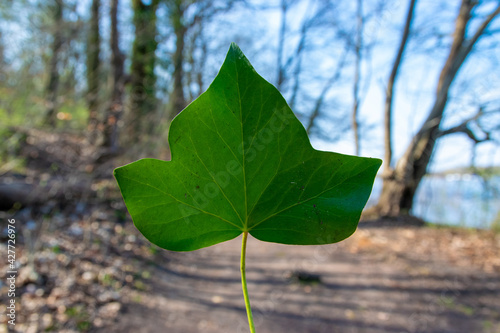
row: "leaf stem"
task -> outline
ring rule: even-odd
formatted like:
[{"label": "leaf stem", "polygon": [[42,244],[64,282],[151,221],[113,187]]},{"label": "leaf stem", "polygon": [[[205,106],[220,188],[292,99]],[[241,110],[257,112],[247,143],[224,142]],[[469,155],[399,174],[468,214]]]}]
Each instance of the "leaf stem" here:
[{"label": "leaf stem", "polygon": [[255,328],[254,326],[252,312],[249,299],[246,278],[245,267],[246,251],[246,247],[248,232],[243,232],[243,235],[241,251],[241,259],[240,263],[241,279],[243,292],[246,309],[249,324],[250,332],[255,333]]}]

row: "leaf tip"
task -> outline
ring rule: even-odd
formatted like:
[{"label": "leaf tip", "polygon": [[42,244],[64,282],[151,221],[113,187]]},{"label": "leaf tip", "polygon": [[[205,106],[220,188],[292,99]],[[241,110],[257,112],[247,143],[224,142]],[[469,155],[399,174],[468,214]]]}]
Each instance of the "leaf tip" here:
[{"label": "leaf tip", "polygon": [[117,178],[118,170],[120,167],[116,168],[113,170],[113,175],[115,179]]},{"label": "leaf tip", "polygon": [[234,42],[231,42],[230,46],[230,50],[234,52],[238,52],[237,51],[241,52],[241,50],[238,45]]},{"label": "leaf tip", "polygon": [[244,54],[240,48],[236,43],[233,42],[230,44],[230,48],[228,53],[233,55],[235,59],[246,59],[245,55]]}]

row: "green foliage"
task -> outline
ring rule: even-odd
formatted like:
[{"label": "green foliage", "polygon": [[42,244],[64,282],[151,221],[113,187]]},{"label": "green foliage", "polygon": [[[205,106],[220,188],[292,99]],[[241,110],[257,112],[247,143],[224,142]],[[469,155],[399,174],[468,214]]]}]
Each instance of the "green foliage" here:
[{"label": "green foliage", "polygon": [[78,331],[83,332],[85,332],[89,330],[91,326],[90,317],[88,313],[85,308],[81,305],[76,305],[78,306],[71,307],[66,310],[65,313],[71,320],[75,322],[76,327]]},{"label": "green foliage", "polygon": [[59,245],[56,245],[52,247],[52,252],[56,254],[58,254],[62,253],[62,249],[61,248]]},{"label": "green foliage", "polygon": [[495,219],[492,223],[490,228],[493,232],[498,233],[500,233],[500,213],[499,211]]},{"label": "green foliage", "polygon": [[[11,88],[4,87],[2,82],[0,82],[0,140],[2,140],[2,145],[0,145],[0,175],[8,171],[13,171],[21,173],[25,172],[25,162],[19,153],[26,136],[23,131],[17,131],[15,127],[26,128],[32,128],[37,126],[42,121],[45,110],[43,101],[34,87],[28,86],[21,93]],[[66,131],[70,130],[81,131],[85,129],[87,124],[88,112],[83,100],[80,101],[69,99],[60,105],[59,112],[61,120],[56,121],[58,130]],[[32,96],[27,95],[28,91]]]},{"label": "green foliage", "polygon": [[381,163],[378,159],[364,158],[314,150],[303,127],[277,90],[257,74],[239,48],[233,43],[221,70],[207,91],[191,104],[172,121],[169,134],[173,161],[167,162],[154,159],[144,159],[116,169],[114,173],[128,209],[136,226],[152,243],[169,250],[188,251],[210,246],[236,237],[246,231],[259,240],[288,244],[326,244],[340,241],[350,236],[355,230],[362,210],[370,194],[374,178]]},{"label": "green foliage", "polygon": [[25,163],[24,159],[19,157],[19,153],[21,146],[21,142],[25,139],[25,135],[21,133],[17,133],[9,128],[0,126],[0,138],[3,144],[0,147],[0,175],[1,175],[9,171],[14,171],[21,172],[24,168]]},{"label": "green foliage", "polygon": [[84,100],[80,100],[76,101],[68,101],[60,106],[58,110],[62,117],[62,120],[58,119],[57,125],[58,129],[66,131],[70,130],[72,131],[81,132],[85,130],[88,122],[88,114],[89,112]]}]

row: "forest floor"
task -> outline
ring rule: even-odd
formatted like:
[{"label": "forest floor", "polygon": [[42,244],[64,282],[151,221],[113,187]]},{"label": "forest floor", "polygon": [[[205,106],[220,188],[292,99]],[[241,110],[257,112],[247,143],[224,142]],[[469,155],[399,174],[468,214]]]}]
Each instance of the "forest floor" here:
[{"label": "forest floor", "polygon": [[[29,184],[67,184],[71,177],[75,192],[63,196],[67,201],[50,200],[42,205],[24,208],[13,214],[1,212],[0,219],[15,218],[18,230],[16,248],[18,271],[16,282],[16,326],[8,326],[6,316],[0,316],[0,333],[7,332],[115,332],[249,332],[241,288],[239,267],[241,236],[233,240],[197,251],[180,253],[166,251],[153,246],[136,230],[127,214],[113,180],[107,172],[117,162],[111,159],[106,166],[95,168],[75,157],[68,162],[63,160],[72,153],[66,146],[46,151],[52,145],[41,139],[29,140],[29,134],[21,152],[27,159],[25,178],[30,177]],[[338,244],[318,246],[292,246],[261,242],[250,237],[247,249],[247,279],[257,332],[319,332],[479,332],[500,333],[500,234],[489,231],[424,226],[413,217],[362,222],[353,236]],[[0,313],[7,313],[7,257],[0,264]],[[75,138],[57,138],[57,142],[74,142],[75,156],[86,156],[85,147]],[[2,229],[0,237],[1,253],[7,253],[7,235]],[[3,182],[11,183],[23,178],[7,172],[2,178]],[[40,151],[46,161],[50,157],[49,168],[40,161]],[[88,186],[89,192],[74,194]]]}]

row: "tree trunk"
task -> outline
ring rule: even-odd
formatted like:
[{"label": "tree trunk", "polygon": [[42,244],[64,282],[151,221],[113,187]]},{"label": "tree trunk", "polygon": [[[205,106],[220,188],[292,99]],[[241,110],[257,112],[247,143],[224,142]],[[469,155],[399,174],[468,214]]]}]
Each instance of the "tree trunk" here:
[{"label": "tree trunk", "polygon": [[436,141],[440,136],[439,129],[448,98],[448,91],[456,75],[472,49],[474,45],[484,32],[489,24],[500,12],[500,5],[481,23],[471,38],[466,38],[467,25],[471,17],[471,13],[477,2],[472,0],[462,0],[459,12],[456,21],[452,44],[446,61],[441,71],[437,87],[434,103],[426,120],[412,140],[408,148],[398,162],[394,171],[389,176],[385,174],[381,196],[375,210],[381,215],[392,216],[409,213],[412,208],[415,193],[423,177],[427,172],[427,168],[432,157]]},{"label": "tree trunk", "polygon": [[277,69],[276,88],[280,91],[285,80],[285,70],[283,62],[284,44],[285,40],[286,28],[286,16],[288,8],[287,0],[282,0],[280,5],[281,9],[281,24],[279,36],[277,55]]},{"label": "tree trunk", "polygon": [[184,9],[182,1],[176,1],[171,16],[171,20],[176,38],[176,48],[173,57],[174,70],[173,75],[174,80],[173,87],[173,91],[171,97],[172,98],[171,102],[172,108],[169,114],[172,120],[186,105],[183,83],[184,73],[184,58],[185,36],[187,29],[184,23]]},{"label": "tree trunk", "polygon": [[[189,73],[185,74],[186,80],[185,85],[187,89],[188,99],[185,104],[189,103],[198,97],[203,91],[205,62],[207,57],[208,48],[207,41],[203,33],[204,24],[195,24],[189,29],[194,30],[188,35],[191,35],[185,48],[185,54],[184,56],[190,68]],[[199,56],[196,55],[196,51],[199,51]]]},{"label": "tree trunk", "polygon": [[63,0],[54,0],[53,16],[54,22],[54,28],[52,45],[51,49],[52,53],[50,58],[49,67],[49,77],[46,88],[46,107],[47,107],[44,120],[45,124],[51,127],[55,127],[56,123],[57,104],[58,90],[60,78],[58,68],[59,56],[63,43],[62,31],[61,27],[63,22]]},{"label": "tree trunk", "polygon": [[385,135],[384,139],[385,155],[384,159],[385,161],[383,173],[385,177],[390,177],[393,171],[391,167],[392,157],[392,115],[393,95],[394,87],[404,51],[408,40],[415,6],[416,4],[416,0],[411,0],[409,6],[404,29],[402,37],[387,85],[386,94],[384,116],[384,131]]},{"label": "tree trunk", "polygon": [[[7,81],[8,75],[8,74],[10,70],[6,61],[5,56],[5,48],[2,33],[0,30],[0,82],[2,82],[2,84]],[[0,107],[5,107],[5,103],[0,101]]]},{"label": "tree trunk", "polygon": [[111,32],[110,38],[111,58],[111,76],[112,81],[111,102],[106,111],[103,133],[104,135],[103,146],[110,148],[111,152],[116,152],[118,149],[118,122],[123,113],[124,74],[124,62],[125,58],[119,47],[118,14],[118,10],[119,0],[111,0],[110,12]]},{"label": "tree trunk", "polygon": [[95,143],[97,137],[98,123],[99,123],[98,116],[98,99],[99,89],[100,45],[99,18],[100,0],[92,0],[91,9],[91,13],[89,34],[87,44],[87,104],[89,112],[87,131],[89,136],[89,140],[91,143]]},{"label": "tree trunk", "polygon": [[[2,32],[0,30],[0,75],[3,75],[6,68],[5,54],[5,50],[3,40]],[[2,77],[0,77],[0,79],[3,83],[4,82],[4,78]]]},{"label": "tree trunk", "polygon": [[[198,87],[198,95],[201,95],[203,91],[204,83],[204,69],[206,64],[202,60],[199,66],[199,70],[197,74],[196,75],[196,80]],[[201,58],[205,60],[208,52],[207,49],[207,43],[205,39],[202,41],[201,52]]]},{"label": "tree trunk", "polygon": [[355,46],[355,54],[356,58],[355,63],[355,71],[353,89],[353,100],[352,121],[352,125],[354,137],[355,149],[355,155],[360,156],[360,145],[359,128],[358,113],[360,101],[359,92],[360,74],[362,57],[361,53],[363,40],[362,38],[363,32],[363,17],[362,0],[357,0],[357,26]]},{"label": "tree trunk", "polygon": [[156,11],[159,0],[153,0],[150,4],[146,4],[141,0],[132,0],[133,8],[134,12],[133,21],[135,28],[135,37],[132,49],[131,72],[130,80],[131,92],[130,100],[131,104],[130,116],[128,120],[128,139],[132,142],[137,142],[140,138],[141,134],[148,133],[152,130],[152,121],[150,117],[156,110],[157,103],[156,96],[156,76],[154,71],[155,67],[156,58],[155,54],[157,46],[156,35]]}]

